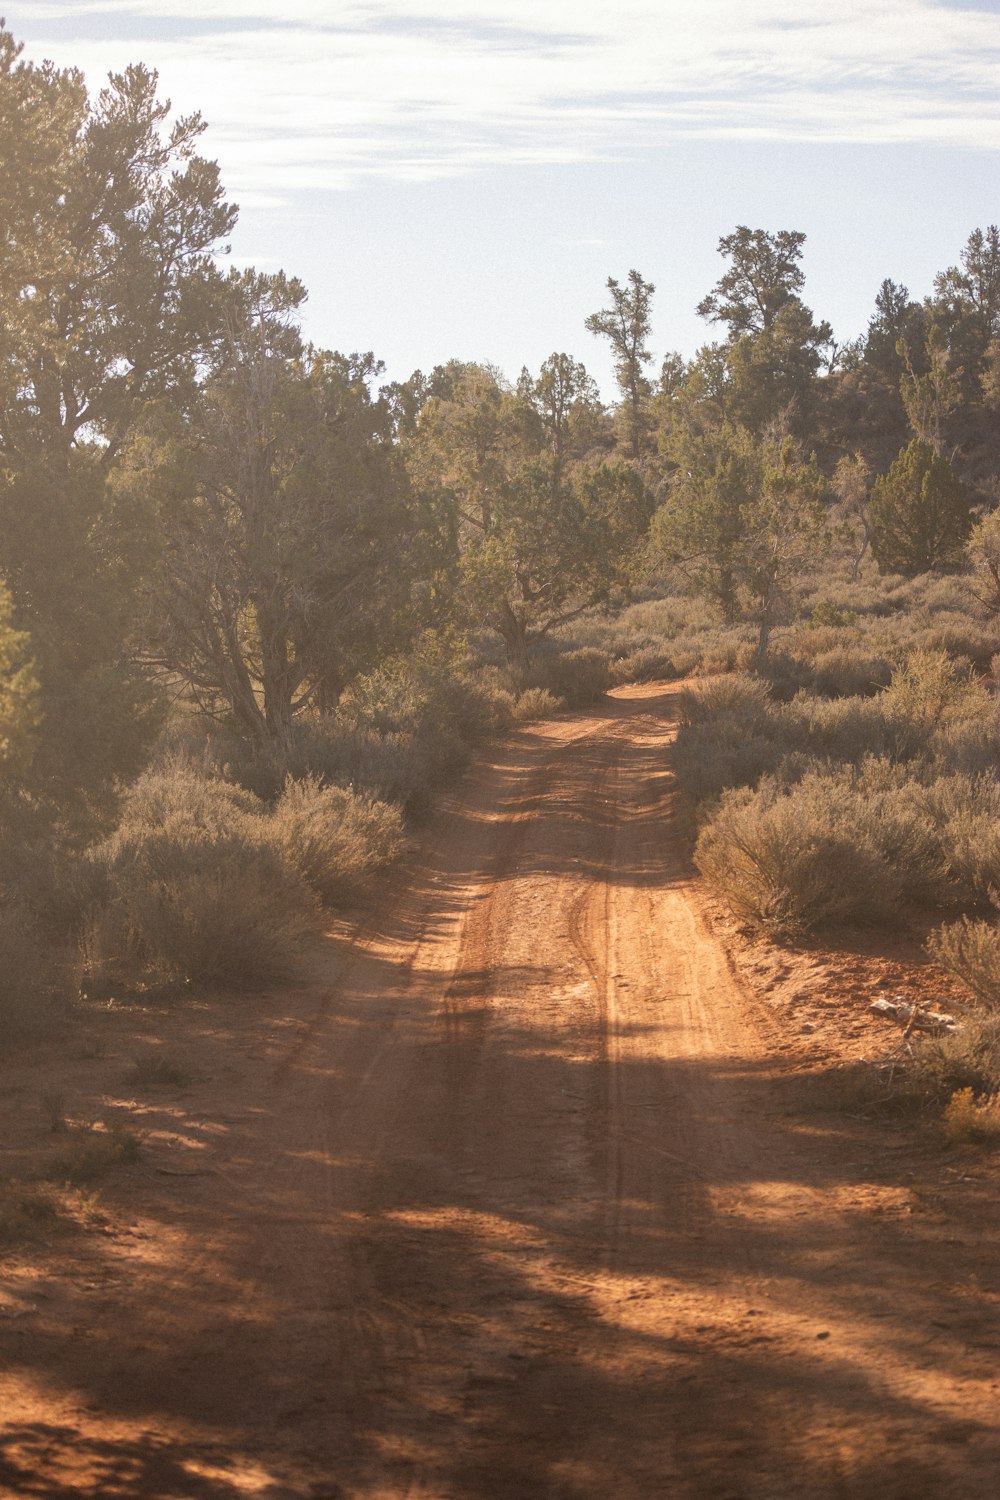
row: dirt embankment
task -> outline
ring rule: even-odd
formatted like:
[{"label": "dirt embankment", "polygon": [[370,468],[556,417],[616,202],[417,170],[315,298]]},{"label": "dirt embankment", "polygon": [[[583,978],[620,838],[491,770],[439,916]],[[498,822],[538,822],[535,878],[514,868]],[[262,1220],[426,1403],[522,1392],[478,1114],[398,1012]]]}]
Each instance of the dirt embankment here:
[{"label": "dirt embankment", "polygon": [[[29,1160],[44,1130],[37,1079],[66,1093],[66,1110],[116,1111],[149,1130],[142,1161],[106,1180],[103,1231],[26,1245],[10,1255],[0,1302],[0,1495],[46,1497],[495,1500],[819,1500],[993,1497],[1000,1467],[1000,1230],[986,1157],[929,1155],[904,1134],[808,1109],[808,1061],[774,1005],[737,982],[671,824],[671,693],[646,687],[620,690],[598,710],[523,729],[474,768],[429,830],[416,866],[384,910],[333,936],[312,984],[286,994],[144,1012],[98,1011],[70,1060],[50,1048],[12,1068],[1,1104],[11,1149]],[[123,1082],[135,1053],[166,1053],[189,1071],[188,1083],[139,1091]]]}]

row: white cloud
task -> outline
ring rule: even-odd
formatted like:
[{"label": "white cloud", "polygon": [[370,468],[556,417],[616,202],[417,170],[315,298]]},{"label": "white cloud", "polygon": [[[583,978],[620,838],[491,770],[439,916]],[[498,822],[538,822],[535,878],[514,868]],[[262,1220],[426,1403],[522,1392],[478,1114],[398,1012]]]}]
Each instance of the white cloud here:
[{"label": "white cloud", "polygon": [[213,126],[205,148],[220,159],[226,183],[237,199],[273,200],[298,189],[343,188],[365,175],[420,181],[501,164],[569,162],[634,153],[667,141],[693,137],[801,141],[942,144],[1000,150],[1000,16],[933,0],[632,0],[615,6],[592,0],[283,0],[277,24],[273,2],[246,0],[23,0],[11,22],[31,53],[81,65],[93,86],[109,70],[139,58],[160,70],[163,89],[182,111],[200,107]]}]

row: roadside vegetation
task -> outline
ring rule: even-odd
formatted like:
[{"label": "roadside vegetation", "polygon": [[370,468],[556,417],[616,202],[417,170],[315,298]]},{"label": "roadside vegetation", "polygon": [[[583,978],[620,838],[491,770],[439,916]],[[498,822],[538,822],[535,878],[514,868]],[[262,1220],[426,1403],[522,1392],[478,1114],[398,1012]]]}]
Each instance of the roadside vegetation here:
[{"label": "roadside vegetation", "polygon": [[922,300],[885,279],[864,335],[843,345],[804,302],[803,233],[738,227],[718,244],[724,270],[697,309],[717,336],[692,358],[652,356],[654,286],[635,270],[606,284],[606,305],[580,323],[612,347],[619,399],[607,405],[580,359],[561,351],[512,380],[487,365],[455,361],[389,384],[375,354],[321,350],[303,340],[298,316],[306,291],[291,275],[224,269],[223,247],[236,219],[214,164],[198,155],[201,118],[174,119],[140,64],[90,94],[80,73],[24,62],[10,33],[0,29],[0,136],[16,157],[0,180],[0,774],[0,1032],[5,1040],[53,1034],[75,1002],[196,987],[264,988],[286,977],[335,912],[367,900],[386,878],[433,799],[488,737],[637,681],[702,677],[684,692],[676,757],[702,874],[741,919],[786,941],[840,926],[931,924],[930,953],[965,985],[978,1018],[933,1065],[974,1094],[947,1117],[984,1133],[1000,1079],[993,1015],[1000,1006],[1000,725],[996,665],[1000,648],[1000,232],[975,229]]}]

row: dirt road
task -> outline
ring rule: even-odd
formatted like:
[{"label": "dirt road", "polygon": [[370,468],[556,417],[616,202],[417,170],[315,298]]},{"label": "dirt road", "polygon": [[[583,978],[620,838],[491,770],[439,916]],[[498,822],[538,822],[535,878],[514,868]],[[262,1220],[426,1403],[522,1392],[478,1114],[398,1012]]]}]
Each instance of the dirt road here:
[{"label": "dirt road", "polygon": [[670,813],[671,693],[648,687],[621,690],[599,709],[524,729],[482,759],[436,819],[392,907],[332,941],[316,986],[245,1007],[204,1005],[148,1024],[186,1028],[204,1068],[203,1080],[170,1104],[150,1105],[147,1160],[118,1192],[132,1219],[97,1243],[13,1266],[10,1296],[28,1310],[4,1326],[2,1495],[73,1496],[425,1500],[827,1500],[968,1500],[1000,1493],[1000,1283],[995,1242],[971,1244],[915,1192],[909,1148],[866,1124],[789,1111],[779,1022],[740,990],[706,918]]}]

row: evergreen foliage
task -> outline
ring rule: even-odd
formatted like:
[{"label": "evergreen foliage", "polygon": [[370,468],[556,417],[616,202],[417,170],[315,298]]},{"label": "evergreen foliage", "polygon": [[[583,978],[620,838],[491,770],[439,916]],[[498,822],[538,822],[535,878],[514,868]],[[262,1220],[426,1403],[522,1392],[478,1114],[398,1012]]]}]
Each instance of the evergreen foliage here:
[{"label": "evergreen foliage", "polygon": [[[612,680],[755,669],[692,710],[679,762],[708,794],[733,793],[702,841],[703,864],[737,883],[736,905],[775,925],[809,927],[829,914],[863,915],[867,880],[893,914],[905,908],[921,878],[980,902],[1000,880],[993,713],[980,681],[997,653],[1000,606],[1000,230],[976,228],[923,302],[885,278],[865,335],[841,348],[804,302],[803,232],[739,227],[718,242],[726,269],[697,309],[721,334],[689,360],[669,354],[651,379],[653,286],[634,268],[583,326],[611,346],[619,401],[608,407],[582,362],[560,351],[513,384],[492,366],[456,359],[385,387],[376,355],[314,348],[297,324],[306,289],[290,276],[219,268],[236,217],[213,162],[201,157],[202,117],[175,118],[150,69],[133,65],[90,94],[79,71],[29,63],[0,23],[0,832],[0,945],[14,977],[0,995],[0,1019],[26,1028],[57,991],[58,946],[81,937],[93,972],[224,981],[280,974],[322,920],[318,905],[366,890],[403,845],[404,823],[485,735],[515,720],[597,700]],[[849,595],[801,604],[803,581],[838,546]],[[904,789],[897,766],[948,755],[948,785]],[[668,594],[624,609],[611,646],[587,636],[599,611],[661,588]],[[175,765],[155,743],[166,725],[194,741],[194,762]],[[773,649],[776,630],[809,634],[809,650]],[[872,620],[907,615],[907,631],[880,635]],[[969,578],[899,580],[965,566]],[[715,743],[698,738],[697,714],[712,720]],[[757,801],[745,789],[772,775]]]},{"label": "evergreen foliage", "polygon": [[971,528],[972,520],[967,493],[949,465],[927,441],[917,437],[901,452],[886,474],[877,478],[871,494],[870,516],[872,552],[881,569],[912,577],[922,572],[956,565]]}]

